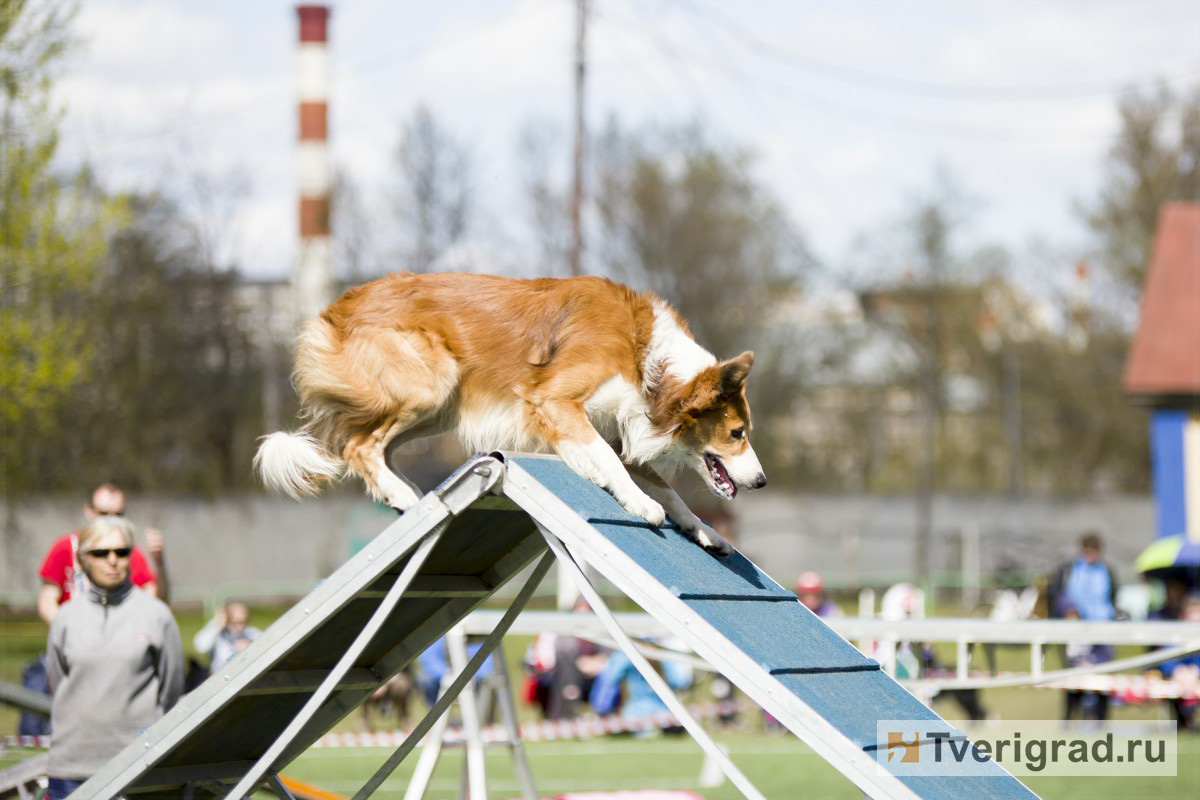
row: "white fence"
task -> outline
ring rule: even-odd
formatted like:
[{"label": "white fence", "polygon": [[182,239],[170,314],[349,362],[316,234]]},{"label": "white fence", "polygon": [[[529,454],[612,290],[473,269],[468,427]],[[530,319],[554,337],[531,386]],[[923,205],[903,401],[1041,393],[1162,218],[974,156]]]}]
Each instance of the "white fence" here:
[{"label": "white fence", "polygon": [[[1200,650],[1200,625],[1177,622],[1092,622],[1068,620],[994,621],[984,619],[936,618],[891,621],[875,618],[837,617],[824,620],[831,628],[879,660],[885,670],[895,673],[897,647],[904,642],[954,643],[957,647],[956,674],[952,677],[920,678],[902,681],[920,695],[941,690],[1033,685],[1079,676],[1142,668]],[[509,634],[535,635],[541,632],[577,636],[605,643],[607,638],[601,622],[589,613],[525,611],[514,623]],[[1128,658],[1078,668],[1050,671],[1043,670],[1045,645],[1098,644],[1143,646],[1161,648]],[[1028,673],[992,676],[969,673],[971,646],[977,644],[1021,645],[1030,647],[1030,668]],[[617,613],[616,617],[628,635],[639,639],[670,640],[671,632],[645,613]],[[474,612],[462,623],[466,634],[486,634],[492,630],[502,613],[487,610]],[[654,645],[649,648],[653,657],[684,659],[695,666],[708,667],[696,657]]]}]

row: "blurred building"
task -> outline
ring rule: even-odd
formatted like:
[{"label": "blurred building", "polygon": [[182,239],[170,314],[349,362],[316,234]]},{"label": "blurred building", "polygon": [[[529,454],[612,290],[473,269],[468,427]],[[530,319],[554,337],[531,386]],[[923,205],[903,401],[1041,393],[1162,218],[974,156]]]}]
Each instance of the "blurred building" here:
[{"label": "blurred building", "polygon": [[[1007,385],[1016,378],[1004,365],[1014,345],[1041,336],[1054,336],[1055,316],[1044,303],[1006,281],[991,279],[976,285],[917,286],[906,283],[856,292],[844,291],[802,298],[782,312],[776,326],[790,343],[791,368],[806,376],[788,425],[790,445],[796,458],[822,459],[812,470],[830,476],[829,484],[856,490],[909,490],[923,435],[921,423],[927,397],[935,398],[940,447],[975,449],[981,441],[1020,434],[996,432],[998,417],[1014,417],[1004,406],[1013,402],[1019,387]],[[996,462],[980,468],[1002,476],[1010,468],[1005,448],[992,448],[986,456]]]},{"label": "blurred building", "polygon": [[1159,538],[1182,537],[1191,544],[1200,546],[1200,204],[1171,203],[1162,207],[1144,289],[1139,326],[1125,367],[1124,386],[1131,398],[1150,407],[1152,477]]}]

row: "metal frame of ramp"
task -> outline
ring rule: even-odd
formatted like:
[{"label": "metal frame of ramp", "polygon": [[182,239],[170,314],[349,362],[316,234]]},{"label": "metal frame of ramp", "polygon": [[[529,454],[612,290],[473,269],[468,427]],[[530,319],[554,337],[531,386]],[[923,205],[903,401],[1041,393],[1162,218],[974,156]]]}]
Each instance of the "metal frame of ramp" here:
[{"label": "metal frame of ramp", "polygon": [[987,770],[959,776],[899,777],[878,762],[876,755],[878,720],[938,720],[938,716],[800,604],[794,594],[778,585],[739,552],[723,560],[715,559],[675,530],[654,528],[625,511],[609,494],[575,475],[559,459],[508,453],[504,492],[565,545],[573,557],[597,571],[675,634],[872,798],[1033,798],[1035,794],[993,762]]},{"label": "metal frame of ramp", "polygon": [[[265,784],[286,799],[278,772],[386,680],[509,580],[541,556],[528,581],[482,646],[400,747],[354,797],[367,798],[435,724],[495,646],[555,559],[548,546],[566,560],[590,565],[671,630],[870,796],[893,798],[1028,798],[1034,795],[994,764],[984,776],[901,777],[881,766],[874,756],[877,719],[938,720],[931,712],[740,554],[716,560],[672,528],[655,528],[626,512],[612,497],[553,458],[505,452],[470,461],[309,594],[247,650],[190,695],[81,787],[79,798],[126,796],[240,797]],[[739,785],[748,797],[758,792]]]},{"label": "metal frame of ramp", "polygon": [[[287,797],[276,773],[359,704],[365,697],[540,556],[541,560],[489,641],[497,642],[554,561],[531,518],[509,501],[491,494],[505,473],[502,461],[487,456],[468,462],[319,585],[237,657],[190,694],[84,784],[74,796],[83,799],[121,796],[241,797],[266,782],[280,797]],[[453,686],[429,715],[409,739],[415,744],[454,696]],[[487,654],[483,648],[467,667],[472,676]],[[466,685],[468,674],[456,686]]]}]

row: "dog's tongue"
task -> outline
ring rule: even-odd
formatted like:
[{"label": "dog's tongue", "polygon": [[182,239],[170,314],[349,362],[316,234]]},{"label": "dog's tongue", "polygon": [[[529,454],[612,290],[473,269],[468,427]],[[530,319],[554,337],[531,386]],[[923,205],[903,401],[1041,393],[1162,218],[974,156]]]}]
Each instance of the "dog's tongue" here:
[{"label": "dog's tongue", "polygon": [[718,459],[714,461],[714,467],[719,476],[730,488],[730,499],[735,498],[738,491],[737,485],[731,479],[722,462]]}]

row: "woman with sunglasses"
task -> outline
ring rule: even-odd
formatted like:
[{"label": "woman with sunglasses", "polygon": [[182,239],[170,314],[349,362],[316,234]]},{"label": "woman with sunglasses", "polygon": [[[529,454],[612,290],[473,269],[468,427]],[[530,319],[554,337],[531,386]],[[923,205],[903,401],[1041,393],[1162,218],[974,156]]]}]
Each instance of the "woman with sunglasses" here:
[{"label": "woman with sunglasses", "polygon": [[79,534],[78,565],[88,580],[88,590],[64,604],[51,623],[47,653],[47,672],[52,693],[52,735],[48,767],[50,800],[66,797],[172,707],[179,698],[183,684],[183,658],[179,630],[167,606],[130,582],[130,557],[134,540],[132,525],[122,517],[100,516],[90,521]]}]

